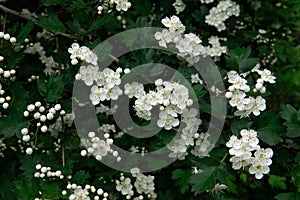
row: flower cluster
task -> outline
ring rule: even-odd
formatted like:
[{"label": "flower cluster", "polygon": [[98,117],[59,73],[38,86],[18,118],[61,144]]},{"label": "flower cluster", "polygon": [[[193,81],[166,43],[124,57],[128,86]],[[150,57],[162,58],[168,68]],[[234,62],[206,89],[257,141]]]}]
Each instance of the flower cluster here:
[{"label": "flower cluster", "polygon": [[97,64],[98,57],[88,48],[89,47],[83,46],[80,47],[78,43],[73,43],[69,49],[68,47],[68,51],[71,55],[70,54],[71,63],[72,65],[76,65],[78,63],[78,59],[94,65],[98,65]]},{"label": "flower cluster", "polygon": [[[9,107],[9,103],[11,100],[11,98],[8,94],[6,97],[5,92],[5,91],[2,87],[1,81],[0,84],[0,106],[1,104],[3,109],[7,109]],[[8,70],[3,70],[1,67],[0,70],[0,80],[7,80],[14,81],[16,77],[14,76],[16,72],[14,69]]]},{"label": "flower cluster", "polygon": [[[258,96],[255,98],[251,96],[247,97],[246,93],[250,92],[250,86],[246,83],[248,83],[245,78],[250,72],[244,74],[240,75],[235,71],[232,70],[227,73],[228,81],[231,84],[228,89],[229,90],[225,95],[226,98],[230,99],[229,102],[230,106],[238,108],[233,114],[242,118],[247,117],[252,113],[256,116],[260,115],[260,112],[266,110],[266,101],[262,96]],[[275,78],[270,71],[266,69],[262,70],[259,69],[260,65],[258,64],[250,71],[255,72],[261,76],[256,81],[255,88],[252,88],[254,92],[266,93],[266,87],[264,86],[264,82],[275,83]]]},{"label": "flower cluster", "polygon": [[97,7],[98,13],[98,14],[102,14],[104,10],[108,10],[107,11],[109,14],[112,10],[110,9],[115,5],[116,10],[120,12],[125,11],[125,12],[131,7],[131,3],[127,0],[100,0],[100,4],[102,4]]},{"label": "flower cluster", "polygon": [[139,200],[144,199],[144,194],[147,198],[152,199],[156,199],[157,195],[154,191],[155,189],[154,179],[155,177],[150,175],[146,176],[147,175],[142,174],[138,168],[132,168],[131,171],[131,175],[135,178],[135,182],[133,184],[132,181],[129,177],[125,177],[122,173],[120,179],[121,180],[116,180],[116,190],[120,192],[121,192],[122,195],[126,196],[126,199],[131,199],[134,195],[134,188],[136,189],[136,193],[138,193],[138,196],[133,198],[135,200]]},{"label": "flower cluster", "polygon": [[[245,167],[250,165],[249,172],[251,174],[255,174],[256,179],[262,179],[263,175],[269,173],[270,170],[269,167],[272,163],[271,157],[273,156],[273,151],[269,148],[264,149],[259,146],[259,140],[257,137],[257,132],[253,130],[248,130],[244,129],[240,131],[241,138],[239,140],[235,135],[231,136],[229,141],[225,145],[230,148],[229,153],[232,157],[230,158],[230,162],[232,162],[233,169],[237,170]],[[255,151],[254,158],[251,151]]]},{"label": "flower cluster", "polygon": [[105,133],[104,136],[105,140],[100,139],[94,132],[89,132],[88,134],[88,138],[81,138],[81,143],[86,149],[87,150],[82,150],[81,153],[82,156],[86,156],[93,155],[96,159],[100,161],[104,157],[108,155],[108,153],[110,153],[116,158],[118,162],[121,161],[121,156],[120,158],[118,151],[114,151],[111,147],[110,145],[112,145],[114,141],[110,138],[110,134],[109,133]]},{"label": "flower cluster", "polygon": [[[187,151],[189,146],[194,146],[195,144],[195,139],[199,137],[199,134],[197,133],[199,126],[200,125],[202,121],[196,117],[199,114],[197,109],[193,108],[192,107],[189,111],[188,109],[183,110],[181,123],[182,121],[185,125],[183,129],[178,131],[181,131],[180,138],[175,140],[172,144],[168,145],[168,148],[172,151],[169,155],[169,157],[174,158],[181,160],[184,160],[186,155],[188,155]],[[201,144],[196,144],[198,145],[198,147],[203,145]]]},{"label": "flower cluster", "polygon": [[231,16],[239,16],[240,10],[239,5],[238,5],[230,0],[226,0],[224,1],[220,1],[218,5],[210,10],[209,13],[210,14],[205,17],[205,22],[210,25],[215,26],[219,32],[225,30],[226,28],[224,21],[228,19]]},{"label": "flower cluster", "polygon": [[199,134],[196,134],[195,136],[196,140],[195,142],[195,146],[193,150],[191,150],[191,153],[196,156],[201,158],[202,157],[209,157],[209,151],[212,149],[213,145],[214,144],[211,144],[208,138],[210,137],[210,134],[208,133],[203,133]]},{"label": "flower cluster", "polygon": [[178,14],[184,10],[186,6],[186,4],[181,0],[177,0],[172,4],[176,11],[176,14]]},{"label": "flower cluster", "polygon": [[[43,106],[41,102],[38,101],[33,104],[28,104],[27,109],[23,114],[26,118],[30,117],[34,118],[30,121],[34,120],[36,123],[36,128],[37,126],[35,133],[31,132],[30,132],[28,128],[23,128],[21,131],[22,137],[22,141],[26,143],[30,146],[34,146],[32,142],[30,141],[31,137],[37,137],[38,130],[39,130],[45,134],[48,130],[47,121],[51,121],[55,118],[55,114],[59,112],[59,115],[63,116],[64,114],[65,116],[65,111],[61,109],[61,105],[59,104],[54,105],[56,106],[51,107],[47,110],[45,106]],[[29,146],[26,150],[26,154],[30,155],[33,153],[33,149]]]},{"label": "flower cluster", "polygon": [[154,106],[160,106],[159,118],[157,122],[158,126],[167,130],[168,130],[179,125],[178,115],[188,106],[192,105],[192,101],[189,97],[189,91],[185,86],[178,83],[174,82],[163,81],[162,79],[157,79],[155,83],[156,88],[146,93],[142,84],[136,82],[130,83],[132,84],[127,83],[124,85],[125,91],[129,98],[136,97],[134,108],[138,117],[147,120],[151,119],[151,111]]},{"label": "flower cluster", "polygon": [[53,69],[54,68],[56,68],[60,65],[56,62],[55,62],[53,57],[51,56],[47,57],[46,55],[46,51],[45,51],[43,46],[39,43],[41,42],[36,42],[38,43],[31,43],[28,45],[26,45],[26,50],[25,48],[24,53],[32,54],[36,54],[36,52],[39,56],[40,61],[44,64],[45,64],[46,68],[45,67],[44,71],[46,74],[51,74],[55,72]]},{"label": "flower cluster", "polygon": [[51,167],[43,166],[41,164],[37,164],[35,168],[37,169],[35,170],[39,170],[38,171],[34,173],[34,177],[37,178],[41,178],[43,179],[47,177],[50,178],[56,178],[63,179],[64,177],[64,175],[63,175],[61,170],[59,170],[51,171]]},{"label": "flower cluster", "polygon": [[[205,50],[206,54],[212,57],[216,57],[215,58],[219,57],[223,54],[226,54],[227,52],[227,47],[225,46],[221,46],[220,42],[220,38],[216,36],[210,36],[212,37],[208,38],[208,43],[212,45],[210,46],[205,47]],[[225,38],[224,40],[226,40]]]},{"label": "flower cluster", "polygon": [[0,138],[0,157],[4,158],[2,157],[6,156],[4,154],[4,152],[7,148],[7,146],[4,141],[4,138]]},{"label": "flower cluster", "polygon": [[[98,190],[95,186],[91,185],[88,185],[88,184],[84,186],[75,184],[76,183],[68,183],[67,188],[67,189],[71,191],[71,193],[69,196],[69,200],[90,200],[93,195],[93,197],[94,200],[100,200],[100,198],[103,200],[108,200],[108,196],[109,196],[107,192],[103,192],[105,191],[101,188],[98,188]],[[61,192],[63,195],[67,195],[69,193],[65,190]]]},{"label": "flower cluster", "polygon": [[214,2],[214,0],[200,0],[200,2],[204,4],[208,4]]},{"label": "flower cluster", "polygon": [[203,46],[201,44],[202,42],[200,38],[196,35],[192,33],[181,35],[185,32],[185,27],[177,16],[173,16],[170,18],[167,17],[161,20],[161,21],[164,26],[168,28],[169,29],[163,29],[162,32],[156,32],[154,36],[155,36],[155,39],[159,41],[159,45],[166,48],[168,43],[173,43],[178,50],[179,51],[178,56],[185,58],[190,64],[191,64],[195,63],[199,61],[199,55],[206,55],[204,50],[205,50]]}]

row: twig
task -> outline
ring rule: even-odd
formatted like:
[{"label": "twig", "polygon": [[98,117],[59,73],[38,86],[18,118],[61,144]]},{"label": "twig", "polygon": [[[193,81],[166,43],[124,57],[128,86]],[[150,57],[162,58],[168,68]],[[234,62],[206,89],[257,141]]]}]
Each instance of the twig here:
[{"label": "twig", "polygon": [[[42,27],[36,22],[38,21],[34,18],[30,16],[26,15],[23,14],[14,10],[8,8],[0,4],[0,10],[5,11],[3,12],[12,14],[16,16],[32,22],[36,25],[40,27]],[[48,30],[47,31],[55,35],[59,35],[67,38],[74,39],[78,39],[78,37],[65,33],[61,32],[56,32]],[[114,56],[110,54],[109,57],[113,60],[118,63],[119,61],[119,59]]]},{"label": "twig", "polygon": [[[42,27],[37,23],[36,19],[30,16],[26,15],[23,14],[14,10],[8,8],[2,5],[0,5],[0,10],[4,11],[5,13],[9,13],[14,15],[16,16],[32,22],[36,25]],[[75,39],[78,37],[65,33],[59,32],[55,32],[48,30],[47,31],[55,35],[60,35],[68,38]]]},{"label": "twig", "polygon": [[109,53],[109,57],[116,62],[119,63],[119,59],[114,56],[110,54]]}]

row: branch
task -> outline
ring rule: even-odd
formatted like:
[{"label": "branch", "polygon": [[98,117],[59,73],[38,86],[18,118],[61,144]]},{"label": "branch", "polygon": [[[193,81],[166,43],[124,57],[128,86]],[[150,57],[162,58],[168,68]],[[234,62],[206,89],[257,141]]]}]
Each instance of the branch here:
[{"label": "branch", "polygon": [[[37,22],[37,20],[36,19],[32,17],[21,13],[14,10],[8,8],[0,4],[0,10],[5,11],[3,12],[12,14],[16,16],[32,22],[36,25],[40,27],[41,27]],[[59,35],[67,38],[74,39],[78,39],[78,37],[65,33],[59,32],[55,32],[48,30],[47,31],[55,35]],[[113,60],[118,63],[119,61],[119,59],[114,56],[110,54],[109,57]]]},{"label": "branch", "polygon": [[[25,14],[25,15],[21,13],[14,10],[8,8],[0,4],[0,10],[4,11],[5,13],[9,13],[14,15],[16,16],[32,22],[36,25],[40,27],[41,27],[37,22],[35,18],[32,17]],[[65,37],[74,39],[78,37],[72,35],[60,32],[55,32],[47,30],[49,32],[55,35],[60,35]]]}]

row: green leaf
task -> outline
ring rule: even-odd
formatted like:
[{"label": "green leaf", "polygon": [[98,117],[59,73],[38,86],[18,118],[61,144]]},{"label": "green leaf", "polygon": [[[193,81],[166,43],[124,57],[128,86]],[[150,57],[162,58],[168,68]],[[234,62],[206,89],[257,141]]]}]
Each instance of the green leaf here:
[{"label": "green leaf", "polygon": [[39,17],[37,21],[37,24],[47,30],[51,30],[57,32],[66,32],[66,28],[65,26],[58,17],[58,16],[53,14],[49,14],[48,17],[46,17],[39,15]]},{"label": "green leaf", "polygon": [[195,85],[192,87],[195,93],[198,100],[202,98],[207,92],[204,90],[203,89],[203,85],[202,85],[199,84]]},{"label": "green leaf", "polygon": [[298,164],[294,169],[292,173],[294,180],[294,182],[296,187],[300,187],[300,165]]},{"label": "green leaf", "polygon": [[240,73],[242,73],[246,72],[250,70],[257,64],[259,60],[256,58],[250,58],[251,52],[251,48],[249,47],[245,48],[236,48],[230,51],[229,51],[227,59],[226,57],[226,62],[229,67],[235,70],[239,70]]},{"label": "green leaf", "polygon": [[192,185],[192,191],[195,192],[203,192],[214,187],[216,183],[216,179],[215,174],[216,167],[211,167],[204,170],[203,171],[203,172],[193,175],[190,177],[189,181]]},{"label": "green leaf", "polygon": [[284,130],[281,124],[280,118],[278,114],[274,111],[270,111],[272,112],[266,112],[261,114],[255,121],[255,126],[257,127],[257,131],[260,139],[264,142],[270,145],[275,145],[283,141],[283,140],[280,135],[283,131]]},{"label": "green leaf", "polygon": [[28,122],[23,118],[23,114],[14,109],[10,109],[10,111],[6,117],[2,116],[0,122],[0,135],[4,135],[5,138],[9,138],[15,135],[20,132],[22,128],[27,127]]},{"label": "green leaf", "polygon": [[17,37],[16,37],[18,41],[22,41],[20,42],[25,41],[23,40],[27,37],[34,27],[34,23],[30,21],[29,20],[23,28],[22,26],[22,28]]},{"label": "green leaf", "polygon": [[283,124],[288,127],[286,128],[288,129],[287,136],[292,138],[299,137],[300,137],[300,110],[297,111],[294,107],[288,104],[289,105],[282,105],[281,108],[282,108],[282,112],[280,112],[281,117],[287,121]]},{"label": "green leaf", "polygon": [[90,177],[89,173],[84,171],[80,171],[78,172],[73,176],[72,181],[73,182],[77,184],[82,184],[84,183],[86,179]]},{"label": "green leaf", "polygon": [[94,31],[102,27],[104,24],[109,23],[109,22],[112,18],[112,15],[108,14],[104,15],[99,16],[93,23],[92,23],[87,31],[87,33],[93,32]]},{"label": "green leaf", "polygon": [[30,179],[24,179],[23,177],[23,179],[15,181],[16,192],[15,192],[18,197],[17,199],[33,199],[37,197],[38,195],[38,184],[36,180],[32,178]]},{"label": "green leaf", "polygon": [[172,179],[176,179],[175,185],[179,187],[182,194],[183,193],[184,193],[188,191],[189,189],[189,183],[188,181],[191,176],[192,175],[190,170],[187,170],[177,169],[172,172]]},{"label": "green leaf", "polygon": [[43,79],[42,78],[37,81],[38,89],[39,92],[41,96],[42,96],[46,99],[43,100],[50,102],[53,102],[61,98],[61,95],[64,89],[64,84],[61,76],[50,76],[49,80]]},{"label": "green leaf", "polygon": [[247,118],[244,118],[240,119],[236,119],[233,121],[232,121],[230,126],[231,132],[235,134],[235,135],[239,135],[240,131],[243,129],[248,129],[252,126],[253,122],[249,119]]},{"label": "green leaf", "polygon": [[287,186],[285,182],[286,181],[286,177],[277,176],[275,175],[270,175],[269,179],[268,180],[269,184],[274,188],[277,188],[285,190],[287,189]]},{"label": "green leaf", "polygon": [[20,112],[23,112],[25,109],[27,105],[27,100],[29,96],[29,92],[25,90],[22,86],[17,84],[13,84],[11,88],[11,89],[13,92],[13,101],[10,106]]},{"label": "green leaf", "polygon": [[42,198],[49,199],[61,199],[62,195],[61,193],[62,189],[60,188],[59,184],[55,183],[42,182],[40,185],[42,192]]},{"label": "green leaf", "polygon": [[276,196],[275,195],[275,199],[280,200],[300,200],[300,196],[299,193],[295,192],[290,192],[292,193],[282,193]]},{"label": "green leaf", "polygon": [[46,6],[57,5],[64,5],[66,1],[67,0],[41,0],[42,4]]}]

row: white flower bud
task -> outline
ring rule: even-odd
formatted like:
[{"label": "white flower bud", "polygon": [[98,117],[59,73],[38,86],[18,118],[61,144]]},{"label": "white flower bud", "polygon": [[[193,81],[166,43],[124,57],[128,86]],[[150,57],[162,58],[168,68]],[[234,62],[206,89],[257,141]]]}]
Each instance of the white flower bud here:
[{"label": "white flower bud", "polygon": [[113,145],[113,139],[107,139],[107,144],[111,145],[112,143]]},{"label": "white flower bud", "polygon": [[104,198],[108,197],[108,193],[106,191],[103,195],[103,197],[106,197]]},{"label": "white flower bud", "polygon": [[5,104],[4,102],[2,106],[5,110],[6,109],[10,106],[9,105],[6,101]]},{"label": "white flower bud", "polygon": [[39,112],[35,112],[37,113],[34,113],[33,117],[35,118],[33,119],[39,119],[41,115]]},{"label": "white flower bud", "polygon": [[99,195],[102,195],[104,191],[102,190],[104,189],[99,188],[97,191],[98,196]]},{"label": "white flower bud", "polygon": [[0,61],[3,61],[4,59],[4,57],[2,56],[0,56]]},{"label": "white flower bud", "polygon": [[113,156],[116,157],[118,156],[118,151],[113,151]]},{"label": "white flower bud", "polygon": [[25,38],[24,42],[28,43],[29,41],[29,39],[27,38]]},{"label": "white flower bud", "polygon": [[27,128],[22,128],[21,131],[22,135],[27,135],[29,131]]},{"label": "white flower bud", "polygon": [[65,115],[67,113],[63,110],[61,110],[60,113],[61,116]]},{"label": "white flower bud", "polygon": [[27,110],[31,112],[35,109],[35,106],[32,104],[31,104],[27,106]]},{"label": "white flower bud", "polygon": [[61,105],[60,104],[56,104],[54,107],[56,111],[62,110],[61,109]]},{"label": "white flower bud", "polygon": [[86,150],[82,150],[81,152],[81,156],[83,156],[83,157],[87,155],[87,151]]},{"label": "white flower bud", "polygon": [[58,169],[55,173],[55,177],[56,176],[58,177],[62,175],[62,172],[59,170]]},{"label": "white flower bud", "polygon": [[8,95],[5,99],[7,100],[5,101],[10,101],[11,99],[10,95],[9,97]]},{"label": "white flower bud", "polygon": [[11,69],[10,72],[10,74],[14,75],[16,72],[16,70],[15,69]]},{"label": "white flower bud", "polygon": [[62,192],[62,196],[63,194],[64,196],[67,194],[66,190],[63,190]]},{"label": "white flower bud", "polygon": [[88,137],[92,138],[95,137],[95,133],[93,132],[89,132],[88,135]]},{"label": "white flower bud", "polygon": [[48,120],[52,120],[54,117],[55,116],[51,113],[47,113],[47,116],[46,116]]},{"label": "white flower bud", "polygon": [[50,108],[49,112],[53,114],[56,114],[56,112],[55,108],[51,107],[53,108]]},{"label": "white flower bud", "polygon": [[76,74],[75,77],[76,80],[81,80],[82,79],[82,75],[80,74]]},{"label": "white flower bud", "polygon": [[30,139],[30,135],[24,135],[22,138],[22,139],[24,142],[28,142]]},{"label": "white flower bud", "polygon": [[8,34],[4,34],[4,37],[2,37],[6,40],[9,40],[10,39],[10,35]]},{"label": "white flower bud", "polygon": [[41,106],[41,102],[35,102],[35,106],[38,107],[40,107]]},{"label": "white flower bud", "polygon": [[24,117],[28,117],[29,116],[29,112],[28,111],[24,111],[23,114]]},{"label": "white flower bud", "polygon": [[39,122],[35,125],[38,127],[42,126],[41,125],[41,123]]},{"label": "white flower bud", "polygon": [[2,97],[1,96],[0,101],[1,104],[5,102],[5,98]]},{"label": "white flower bud", "polygon": [[76,59],[72,59],[71,62],[72,65],[74,65],[78,64],[78,60]]},{"label": "white flower bud", "polygon": [[42,107],[39,107],[39,112],[44,112],[45,111],[45,107],[44,106],[40,106]]},{"label": "white flower bud", "polygon": [[46,117],[45,115],[41,115],[40,117],[40,121],[45,122],[47,118]]},{"label": "white flower bud", "polygon": [[117,157],[117,162],[120,162],[121,161],[121,157]]},{"label": "white flower bud", "polygon": [[33,152],[32,148],[27,148],[26,150],[26,154],[29,155],[31,155]]},{"label": "white flower bud", "polygon": [[4,71],[3,76],[6,78],[10,77],[11,74],[10,71]]},{"label": "white flower bud", "polygon": [[12,37],[11,36],[10,41],[12,44],[16,43],[16,41],[17,41],[15,37]]},{"label": "white flower bud", "polygon": [[42,165],[41,167],[41,164],[37,164],[36,167],[37,170],[41,169]]},{"label": "white flower bud", "polygon": [[47,168],[48,167],[42,167],[41,170],[42,173],[46,173],[48,171]]},{"label": "white flower bud", "polygon": [[4,36],[4,32],[0,32],[0,38],[3,38]]},{"label": "white flower bud", "polygon": [[130,69],[126,68],[125,70],[124,68],[124,73],[127,74],[131,73],[130,72]]},{"label": "white flower bud", "polygon": [[43,133],[47,132],[48,129],[46,125],[43,125],[41,128],[41,130]]},{"label": "white flower bud", "polygon": [[225,95],[226,98],[232,98],[233,94],[232,92],[226,92]]}]

